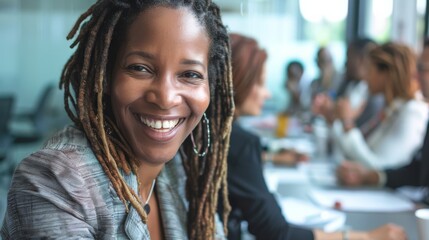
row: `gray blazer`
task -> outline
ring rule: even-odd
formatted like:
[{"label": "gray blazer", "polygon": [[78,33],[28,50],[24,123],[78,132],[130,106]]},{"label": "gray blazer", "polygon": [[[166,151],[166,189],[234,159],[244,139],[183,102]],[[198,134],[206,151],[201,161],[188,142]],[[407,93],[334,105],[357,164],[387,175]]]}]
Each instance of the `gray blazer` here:
[{"label": "gray blazer", "polygon": [[[146,239],[150,239],[147,225],[143,224],[136,210],[129,204],[130,210],[127,214],[124,205],[117,195],[110,181],[93,153],[83,132],[74,127],[69,126],[51,138],[41,150],[32,154],[21,162],[16,171],[9,191],[7,210],[1,231],[2,239]],[[165,239],[187,239],[187,202],[185,196],[185,182],[186,178],[179,157],[167,163],[157,179],[156,188],[162,220]],[[137,180],[134,174],[127,176],[123,174],[127,183],[137,192]],[[221,232],[216,234],[216,238],[224,238]],[[216,229],[220,231],[223,229],[217,225]]]}]

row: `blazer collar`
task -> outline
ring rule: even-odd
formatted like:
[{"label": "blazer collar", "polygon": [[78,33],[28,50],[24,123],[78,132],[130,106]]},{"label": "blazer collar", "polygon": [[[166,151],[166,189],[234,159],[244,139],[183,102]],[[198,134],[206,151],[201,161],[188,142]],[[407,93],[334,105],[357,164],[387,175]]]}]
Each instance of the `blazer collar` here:
[{"label": "blazer collar", "polygon": [[[163,227],[164,239],[170,240],[184,239],[188,239],[187,234],[187,206],[184,193],[185,191],[184,186],[186,179],[180,160],[176,157],[168,163],[164,167],[157,179],[155,191],[156,191],[160,210]],[[131,239],[150,239],[147,226],[141,220],[136,209],[129,204],[129,211],[124,224],[126,234]],[[124,176],[127,183],[137,192],[137,181],[135,175],[131,174],[130,176]]]},{"label": "blazer collar", "polygon": [[134,240],[146,239],[150,239],[150,235],[147,226],[142,222],[140,217],[137,211],[133,206],[132,208],[130,203],[129,208],[129,214],[128,212],[125,222],[125,226],[124,224],[126,235],[127,235],[129,239]]},{"label": "blazer collar", "polygon": [[179,239],[188,239],[187,234],[187,202],[185,198],[185,189],[186,177],[180,158],[176,157],[168,163],[167,163],[157,179],[157,191],[158,201],[162,219],[164,234],[165,239],[170,239],[174,240]]}]

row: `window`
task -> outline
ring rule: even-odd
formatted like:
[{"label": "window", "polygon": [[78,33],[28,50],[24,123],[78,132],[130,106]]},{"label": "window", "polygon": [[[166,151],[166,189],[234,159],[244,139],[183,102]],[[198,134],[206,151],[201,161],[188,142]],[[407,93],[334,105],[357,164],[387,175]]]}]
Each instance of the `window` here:
[{"label": "window", "polygon": [[268,54],[267,69],[267,84],[273,97],[267,101],[267,108],[276,111],[283,109],[288,105],[288,94],[285,88],[285,68],[287,63],[292,60],[299,60],[304,63],[305,70],[303,82],[305,87],[318,75],[318,71],[315,60],[317,50],[321,46],[327,46],[332,53],[334,62],[338,70],[342,71],[345,55],[345,29],[348,5],[348,0],[248,0],[233,1],[229,0],[214,0],[221,7],[223,21],[228,27],[231,32],[236,32],[256,38],[261,46],[266,49]]}]

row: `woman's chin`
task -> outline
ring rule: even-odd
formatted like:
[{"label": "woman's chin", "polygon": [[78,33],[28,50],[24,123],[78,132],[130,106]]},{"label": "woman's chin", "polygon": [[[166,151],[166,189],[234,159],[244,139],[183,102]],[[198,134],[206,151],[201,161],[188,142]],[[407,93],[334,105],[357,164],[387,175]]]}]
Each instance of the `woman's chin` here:
[{"label": "woman's chin", "polygon": [[161,165],[166,163],[173,159],[174,157],[177,153],[177,151],[172,151],[160,150],[158,151],[154,151],[136,154],[136,158],[141,162],[143,162],[147,163],[151,165]]}]

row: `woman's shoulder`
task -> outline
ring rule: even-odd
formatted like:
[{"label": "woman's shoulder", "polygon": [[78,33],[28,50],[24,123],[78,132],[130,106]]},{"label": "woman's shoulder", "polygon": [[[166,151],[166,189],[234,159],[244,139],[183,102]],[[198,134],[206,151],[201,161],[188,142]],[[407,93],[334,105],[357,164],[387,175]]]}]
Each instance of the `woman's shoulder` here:
[{"label": "woman's shoulder", "polygon": [[54,134],[51,138],[47,140],[42,149],[50,149],[62,151],[75,151],[84,152],[90,150],[90,145],[83,131],[77,127],[73,125],[68,125]]},{"label": "woman's shoulder", "polygon": [[19,182],[19,178],[23,181],[40,181],[44,179],[48,181],[56,180],[57,182],[68,181],[72,179],[79,183],[83,179],[87,179],[86,176],[90,175],[99,176],[107,180],[102,168],[95,156],[83,132],[73,126],[68,126],[63,129],[52,136],[41,149],[29,155],[21,161],[16,169],[14,180]]},{"label": "woman's shoulder", "polygon": [[427,102],[421,99],[412,99],[402,104],[401,111],[407,114],[418,114],[423,115],[427,117],[427,116],[429,112],[429,106]]},{"label": "woman's shoulder", "polygon": [[50,139],[46,143],[41,149],[31,154],[25,158],[18,164],[13,177],[10,189],[11,193],[25,192],[31,195],[35,194],[42,198],[50,199],[51,201],[58,202],[74,203],[80,206],[83,200],[88,201],[86,205],[90,206],[89,202],[99,203],[104,202],[112,195],[111,183],[108,177],[92,151],[90,146],[83,132],[73,126],[69,126],[58,132]]},{"label": "woman's shoulder", "polygon": [[237,161],[242,158],[247,158],[244,156],[254,156],[254,154],[261,154],[254,151],[259,151],[261,145],[260,138],[256,135],[238,125],[239,124],[234,124],[232,128],[231,136],[230,141],[230,147],[228,155],[228,159],[229,163],[233,163],[230,161]]},{"label": "woman's shoulder", "polygon": [[260,144],[260,139],[258,136],[246,129],[245,129],[237,123],[234,123],[232,127],[231,135],[230,140],[230,155],[237,155],[235,154],[241,155],[242,152],[243,154],[244,149],[249,149],[247,148],[255,149],[259,147],[261,143]]},{"label": "woman's shoulder", "polygon": [[240,141],[240,140],[245,142],[248,141],[255,141],[255,140],[259,141],[259,137],[255,134],[246,129],[243,128],[239,123],[235,122],[234,122],[232,126],[231,137],[231,142]]},{"label": "woman's shoulder", "polygon": [[[53,236],[68,235],[72,233],[94,236],[101,233],[108,235],[111,233],[120,234],[114,225],[124,220],[125,212],[125,207],[116,194],[109,179],[94,155],[83,133],[75,127],[67,127],[50,138],[43,148],[31,154],[20,162],[13,177],[8,196],[8,220],[5,224],[12,235],[21,236],[19,231],[15,229],[28,229],[26,233],[33,232],[35,237],[45,234]],[[49,214],[49,218],[35,223],[33,220],[42,216],[45,212]],[[15,206],[32,206],[23,210],[18,211]],[[62,225],[62,233],[58,226],[58,222]],[[38,231],[43,228],[45,232]]]},{"label": "woman's shoulder", "polygon": [[[386,112],[386,121],[389,125],[392,124],[400,124],[400,126],[408,126],[412,124],[414,128],[425,128],[427,124],[429,117],[429,105],[425,101],[418,99],[412,99],[407,101],[401,100],[396,100],[392,103],[391,107],[388,108]],[[391,129],[395,131],[397,130]]]}]

